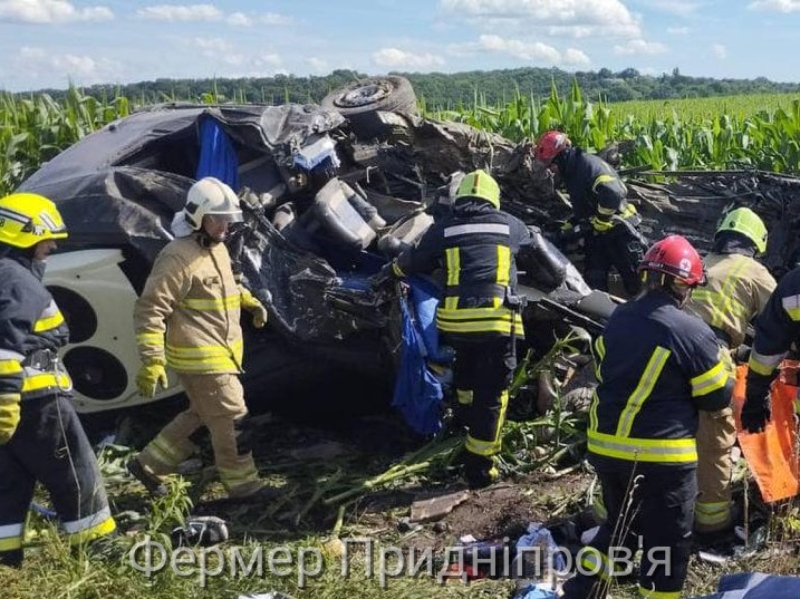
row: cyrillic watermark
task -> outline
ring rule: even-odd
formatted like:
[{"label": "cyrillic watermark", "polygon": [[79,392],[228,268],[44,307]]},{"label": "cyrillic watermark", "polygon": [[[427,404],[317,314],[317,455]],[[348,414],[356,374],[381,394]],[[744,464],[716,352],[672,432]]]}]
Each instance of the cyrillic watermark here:
[{"label": "cyrillic watermark", "polygon": [[[566,548],[541,546],[514,548],[507,540],[494,544],[463,545],[446,547],[437,555],[431,547],[423,549],[381,545],[368,538],[342,539],[338,566],[319,547],[299,547],[281,546],[268,549],[257,545],[245,547],[240,546],[197,548],[182,547],[171,549],[147,536],[129,551],[128,560],[131,567],[149,578],[168,571],[179,577],[195,577],[201,587],[205,588],[210,580],[222,576],[234,579],[263,578],[268,575],[284,578],[294,577],[299,588],[305,588],[309,581],[323,576],[327,568],[336,569],[341,577],[361,576],[366,579],[376,579],[381,588],[387,588],[393,578],[426,576],[443,584],[450,580],[460,580],[466,584],[476,577],[533,579],[547,581],[563,578],[575,569],[580,575],[608,577],[629,575],[634,569],[634,552],[626,547],[612,547],[604,554],[589,546],[582,548],[575,557]],[[671,571],[671,551],[669,547],[656,547],[649,550],[649,577],[659,567],[664,568],[667,576]]]}]

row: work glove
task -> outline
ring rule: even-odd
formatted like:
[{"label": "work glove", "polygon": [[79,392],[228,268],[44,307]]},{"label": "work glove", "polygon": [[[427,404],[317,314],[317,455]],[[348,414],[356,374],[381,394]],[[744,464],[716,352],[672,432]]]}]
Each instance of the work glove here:
[{"label": "work glove", "polygon": [[606,218],[595,215],[597,216],[592,216],[589,220],[593,230],[598,233],[604,233],[608,231],[613,228],[616,223],[613,218]]},{"label": "work glove", "polygon": [[746,399],[742,409],[741,418],[741,422],[744,429],[750,433],[760,433],[764,430],[771,417],[771,400],[769,388],[770,382],[769,377],[760,377],[755,379],[749,376],[747,383]]},{"label": "work glove", "polygon": [[5,445],[11,440],[20,422],[20,397],[18,394],[0,396],[0,445]]},{"label": "work glove", "polygon": [[252,317],[252,323],[254,327],[259,329],[264,327],[268,320],[268,312],[262,303],[248,290],[241,286],[241,307],[251,313]]},{"label": "work glove", "polygon": [[165,390],[168,386],[168,379],[165,367],[162,363],[150,363],[142,366],[137,374],[136,382],[139,393],[144,397],[149,398],[153,398],[158,390],[159,386]]}]

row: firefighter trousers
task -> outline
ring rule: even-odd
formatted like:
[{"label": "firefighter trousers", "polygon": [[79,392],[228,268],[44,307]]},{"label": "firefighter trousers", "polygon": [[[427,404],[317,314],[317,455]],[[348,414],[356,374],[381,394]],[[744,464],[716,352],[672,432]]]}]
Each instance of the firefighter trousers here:
[{"label": "firefighter trousers", "polygon": [[699,420],[697,436],[698,467],[697,471],[698,495],[695,514],[695,530],[699,532],[712,532],[728,529],[732,525],[731,502],[732,497],[731,488],[732,464],[731,452],[736,440],[736,431],[733,411],[731,407],[718,411],[699,411]]},{"label": "firefighter trousers", "polygon": [[21,564],[23,555],[22,544],[26,516],[33,497],[36,483],[40,481],[46,490],[71,545],[75,545],[114,533],[116,526],[110,512],[102,478],[94,452],[68,396],[56,394],[22,401],[20,423],[9,443],[0,448],[0,564],[16,566]]},{"label": "firefighter trousers", "polygon": [[595,232],[587,236],[585,251],[585,277],[587,283],[591,288],[608,291],[608,278],[611,267],[615,268],[622,279],[626,292],[632,297],[638,293],[641,287],[641,282],[637,268],[644,255],[645,248],[640,239],[627,226],[620,224],[605,232]]},{"label": "firefighter trousers", "polygon": [[462,412],[461,418],[469,428],[464,447],[474,459],[474,463],[487,472],[493,467],[493,456],[501,451],[501,434],[508,402],[508,390],[516,363],[511,347],[510,337],[494,336],[479,340],[448,339],[455,350],[454,379],[458,404],[457,409]]},{"label": "firefighter trousers", "polygon": [[263,486],[249,448],[241,447],[239,442],[240,426],[247,413],[242,386],[236,374],[195,374],[179,373],[179,378],[189,400],[189,408],[176,416],[144,449],[137,457],[141,464],[149,468],[157,475],[175,472],[180,463],[199,449],[189,438],[204,425],[210,433],[215,462],[220,478],[230,497],[243,497],[260,490]]},{"label": "firefighter trousers", "polygon": [[597,470],[602,486],[604,503],[608,511],[608,517],[589,546],[582,549],[578,556],[578,575],[564,583],[564,599],[603,599],[614,577],[630,573],[634,554],[641,535],[642,547],[639,586],[639,596],[666,599],[679,599],[686,577],[690,554],[694,505],[697,488],[695,468],[651,467],[637,473],[634,462],[612,470]]}]

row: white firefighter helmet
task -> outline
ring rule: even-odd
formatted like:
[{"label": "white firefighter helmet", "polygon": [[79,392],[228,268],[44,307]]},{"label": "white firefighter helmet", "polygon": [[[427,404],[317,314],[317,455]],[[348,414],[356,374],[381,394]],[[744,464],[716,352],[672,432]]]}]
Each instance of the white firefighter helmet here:
[{"label": "white firefighter helmet", "polygon": [[242,222],[242,214],[239,199],[234,192],[228,185],[213,177],[205,177],[192,185],[188,192],[186,203],[183,210],[187,222],[194,231],[200,230],[204,216],[209,215],[222,217],[229,222]]}]

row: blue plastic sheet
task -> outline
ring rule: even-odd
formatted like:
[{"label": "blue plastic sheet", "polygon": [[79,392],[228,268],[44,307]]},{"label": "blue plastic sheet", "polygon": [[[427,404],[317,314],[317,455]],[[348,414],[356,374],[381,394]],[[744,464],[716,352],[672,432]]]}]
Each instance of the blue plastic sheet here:
[{"label": "blue plastic sheet", "polygon": [[[430,311],[431,297],[422,291],[422,303],[414,301],[416,285],[418,281],[412,278],[409,282],[412,288],[411,296],[413,308],[404,297],[399,298],[402,316],[403,344],[399,369],[396,380],[392,405],[400,411],[411,428],[416,432],[423,435],[437,434],[441,429],[442,404],[443,392],[441,383],[428,368],[426,358],[430,355],[425,339],[426,334],[435,333],[435,304]],[[422,308],[421,314],[418,307]]]},{"label": "blue plastic sheet", "polygon": [[229,186],[235,191],[239,190],[238,167],[238,160],[235,149],[228,135],[215,119],[207,117],[202,120],[200,127],[200,155],[195,179],[200,179],[207,176],[215,177]]},{"label": "blue plastic sheet", "polygon": [[751,573],[745,572],[726,575],[722,577],[718,585],[718,592],[698,599],[800,599],[800,577],[771,575],[760,573]]},{"label": "blue plastic sheet", "polygon": [[529,524],[526,534],[520,537],[516,544],[517,551],[524,548],[545,547],[549,551],[553,557],[553,567],[558,571],[564,571],[566,567],[565,559],[554,540],[550,530],[541,523],[533,522]]}]

